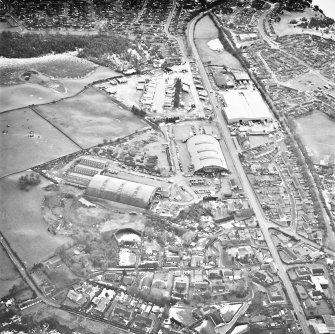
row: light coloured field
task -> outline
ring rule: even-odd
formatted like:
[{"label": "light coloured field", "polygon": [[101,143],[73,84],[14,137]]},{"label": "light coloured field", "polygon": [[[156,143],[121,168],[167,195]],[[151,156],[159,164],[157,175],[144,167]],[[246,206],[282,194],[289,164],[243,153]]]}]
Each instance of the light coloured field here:
[{"label": "light coloured field", "polygon": [[20,74],[29,70],[35,71],[52,78],[71,78],[73,79],[82,78],[93,72],[98,66],[92,62],[67,54],[58,54],[56,55],[49,55],[41,57],[31,58],[22,58],[18,59],[6,58],[1,58],[0,63],[0,84],[3,85],[20,84],[24,79],[20,78]]},{"label": "light coloured field", "polygon": [[94,88],[90,88],[74,98],[65,100],[55,104],[40,106],[36,109],[40,114],[54,124],[83,147],[91,147],[103,142],[103,139],[113,139],[117,137],[122,137],[130,134],[146,126],[146,122],[135,116],[129,111],[122,108],[111,100],[107,95]]},{"label": "light coloured field", "polygon": [[[28,108],[16,110],[0,114],[0,130],[1,128],[0,139],[1,144],[0,147],[1,161],[0,168],[0,177],[13,173],[28,169],[34,166],[76,151],[80,149],[65,136],[50,124]],[[28,135],[34,135],[31,137]]]},{"label": "light coloured field", "polygon": [[202,39],[196,39],[195,42],[197,48],[201,59],[204,62],[211,62],[211,65],[226,66],[232,68],[239,69],[243,69],[243,68],[238,59],[233,56],[228,52],[224,50],[220,51],[221,52],[214,51],[209,48],[207,44],[212,39],[204,38]]},{"label": "light coloured field", "polygon": [[200,57],[204,63],[210,61],[212,65],[223,65],[228,67],[242,69],[242,66],[238,60],[228,52],[224,50],[220,52],[214,51],[209,48],[207,44],[210,41],[218,38],[218,30],[209,16],[205,16],[200,20],[196,24],[194,33],[195,43],[199,53]]},{"label": "light coloured field", "polygon": [[140,104],[140,99],[142,95],[143,91],[139,90],[136,90],[136,86],[138,83],[139,79],[148,77],[149,76],[138,75],[135,75],[127,77],[127,83],[121,84],[116,85],[118,86],[113,86],[114,89],[115,87],[116,93],[114,96],[115,98],[123,103],[127,106],[131,108],[134,105],[139,106]]},{"label": "light coloured field", "polygon": [[218,38],[218,31],[215,25],[211,19],[208,15],[206,15],[197,22],[195,26],[194,34],[194,38],[197,39],[207,38],[208,39],[213,39]]},{"label": "light coloured field", "polygon": [[292,88],[297,89],[303,91],[309,91],[317,89],[319,87],[323,88],[323,86],[329,84],[317,75],[312,73],[307,73],[300,76],[289,81],[286,85]]},{"label": "light coloured field", "polygon": [[37,84],[29,83],[24,83],[20,85],[8,86],[0,86],[0,98],[1,102],[0,107],[0,112],[7,110],[15,109],[34,104],[41,104],[59,100],[59,99],[72,96],[80,91],[88,84],[95,81],[117,76],[118,73],[107,68],[99,66],[93,73],[79,79],[68,79],[70,78],[59,79],[65,88],[65,93],[60,93],[52,89]]},{"label": "light coloured field", "polygon": [[54,253],[55,249],[69,240],[68,238],[53,236],[47,231],[47,227],[44,223],[41,213],[41,204],[45,192],[41,189],[49,182],[43,179],[41,183],[28,191],[23,191],[18,188],[18,179],[22,174],[18,174],[0,180],[0,193],[7,196],[2,196],[0,205],[1,211],[0,229],[19,256],[27,265],[28,267],[49,257]]},{"label": "light coloured field", "polygon": [[296,120],[297,127],[297,131],[306,147],[316,158],[320,158],[326,155],[335,154],[335,122],[330,119],[322,113],[314,113],[307,116]]}]

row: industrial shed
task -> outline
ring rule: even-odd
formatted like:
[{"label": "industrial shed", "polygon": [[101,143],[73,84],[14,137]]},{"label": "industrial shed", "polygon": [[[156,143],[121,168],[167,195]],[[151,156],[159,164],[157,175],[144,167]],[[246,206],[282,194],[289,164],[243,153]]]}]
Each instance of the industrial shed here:
[{"label": "industrial shed", "polygon": [[262,97],[258,91],[250,90],[230,90],[222,93],[225,101],[226,106],[224,109],[226,119],[229,124],[234,123],[241,121],[243,122],[248,121],[272,121],[273,119],[268,107],[262,98]]},{"label": "industrial shed", "polygon": [[152,186],[134,182],[122,179],[100,175],[95,175],[90,182],[86,191],[86,196],[92,197],[99,198],[121,203],[139,207],[143,208],[147,208],[150,204],[153,197],[158,189],[158,188]]},{"label": "industrial shed", "polygon": [[219,142],[212,136],[204,134],[201,134],[190,137],[187,141],[187,146],[191,159],[194,169],[195,173],[205,171],[203,172],[222,171],[228,171],[227,164],[222,152]]}]

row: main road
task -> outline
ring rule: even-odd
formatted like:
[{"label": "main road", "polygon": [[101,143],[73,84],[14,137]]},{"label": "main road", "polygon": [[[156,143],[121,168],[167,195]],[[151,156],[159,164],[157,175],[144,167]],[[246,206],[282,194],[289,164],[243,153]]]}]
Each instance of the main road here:
[{"label": "main road", "polygon": [[253,209],[260,226],[274,262],[278,265],[278,274],[284,285],[290,298],[292,305],[296,313],[303,330],[307,334],[311,333],[307,320],[303,315],[303,311],[287,273],[283,265],[277,250],[272,240],[267,220],[265,215],[251,186],[240,161],[233,141],[223,115],[220,105],[212,89],[207,73],[198,53],[197,49],[194,42],[194,27],[199,18],[203,17],[206,13],[201,13],[190,22],[187,33],[188,37],[198,69],[203,81],[203,84],[208,93],[211,104],[216,114],[217,120],[220,125],[225,143],[228,149],[227,155],[229,154],[233,162],[244,190]]}]

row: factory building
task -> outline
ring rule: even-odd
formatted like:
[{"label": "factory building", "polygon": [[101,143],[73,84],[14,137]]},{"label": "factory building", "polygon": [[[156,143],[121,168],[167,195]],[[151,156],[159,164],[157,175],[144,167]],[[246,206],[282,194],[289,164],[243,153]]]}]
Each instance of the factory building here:
[{"label": "factory building", "polygon": [[86,195],[90,197],[94,197],[121,203],[139,207],[144,208],[148,208],[158,188],[153,186],[148,185],[117,178],[100,175],[95,175],[90,182],[86,191]]},{"label": "factory building", "polygon": [[272,121],[273,119],[272,115],[268,107],[259,92],[254,90],[230,90],[222,93],[225,103],[224,111],[227,122],[230,124],[238,122],[257,121]]},{"label": "factory building", "polygon": [[190,137],[187,141],[187,146],[191,159],[192,164],[194,167],[194,173],[204,172],[223,171],[228,171],[227,163],[224,157],[219,143],[217,139],[212,136],[204,134],[201,134]]}]

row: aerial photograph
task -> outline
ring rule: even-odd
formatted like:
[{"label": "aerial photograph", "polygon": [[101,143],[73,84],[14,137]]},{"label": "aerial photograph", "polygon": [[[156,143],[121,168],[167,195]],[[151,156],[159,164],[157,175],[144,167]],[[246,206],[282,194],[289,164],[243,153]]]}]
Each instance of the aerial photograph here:
[{"label": "aerial photograph", "polygon": [[335,334],[335,0],[0,0],[0,334]]}]

